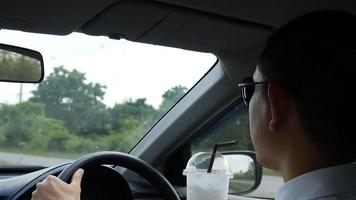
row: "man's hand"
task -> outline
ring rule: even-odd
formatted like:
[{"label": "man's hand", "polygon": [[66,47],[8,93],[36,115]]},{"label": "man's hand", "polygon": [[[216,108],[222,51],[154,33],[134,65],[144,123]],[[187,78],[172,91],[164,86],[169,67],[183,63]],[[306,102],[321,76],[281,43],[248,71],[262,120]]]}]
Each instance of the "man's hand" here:
[{"label": "man's hand", "polygon": [[68,184],[64,182],[58,178],[54,176],[49,176],[44,180],[41,182],[37,183],[36,188],[36,189],[32,194],[32,199],[30,200],[80,200],[81,187],[81,181],[84,172],[83,169],[79,169],[72,175],[72,180],[70,184]]}]

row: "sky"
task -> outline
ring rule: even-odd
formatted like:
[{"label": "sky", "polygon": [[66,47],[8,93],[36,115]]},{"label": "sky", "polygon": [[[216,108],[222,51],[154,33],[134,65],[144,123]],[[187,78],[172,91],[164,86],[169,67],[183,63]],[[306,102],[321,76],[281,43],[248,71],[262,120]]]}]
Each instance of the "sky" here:
[{"label": "sky", "polygon": [[254,162],[249,156],[243,155],[226,155],[224,156],[228,157],[228,161],[231,168],[233,174],[237,174],[241,172],[246,173],[249,169],[249,165]]},{"label": "sky", "polygon": [[[63,66],[70,70],[75,69],[86,74],[87,82],[96,82],[107,86],[103,102],[111,108],[116,103],[121,103],[129,99],[147,98],[147,103],[152,105],[157,108],[162,100],[161,95],[168,89],[176,85],[180,85],[190,88],[212,67],[216,60],[214,55],[206,53],[202,53],[167,47],[132,42],[125,40],[114,40],[101,36],[90,36],[79,33],[75,33],[65,36],[59,36],[40,34],[27,33],[18,31],[0,30],[0,43],[24,47],[39,51],[44,56],[45,76],[47,76],[52,72],[54,67]],[[8,83],[0,82],[0,103],[19,103],[19,98],[20,84],[16,83]],[[23,84],[23,95],[25,100],[33,94],[30,92],[38,87],[34,84]]]}]

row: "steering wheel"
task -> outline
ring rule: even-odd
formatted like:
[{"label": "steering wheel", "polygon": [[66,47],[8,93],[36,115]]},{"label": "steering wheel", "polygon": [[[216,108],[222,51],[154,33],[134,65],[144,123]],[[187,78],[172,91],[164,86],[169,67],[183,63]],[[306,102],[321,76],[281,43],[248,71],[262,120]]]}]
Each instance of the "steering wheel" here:
[{"label": "steering wheel", "polygon": [[86,155],[78,159],[72,163],[66,168],[61,172],[58,178],[68,183],[70,179],[74,172],[80,168],[86,168],[86,167],[102,165],[106,164],[124,167],[129,169],[137,173],[149,181],[153,185],[154,185],[163,198],[167,200],[180,200],[178,195],[170,183],[166,179],[163,175],[161,175],[158,171],[148,164],[142,160],[128,154],[117,152],[103,151],[105,152],[98,152]]}]

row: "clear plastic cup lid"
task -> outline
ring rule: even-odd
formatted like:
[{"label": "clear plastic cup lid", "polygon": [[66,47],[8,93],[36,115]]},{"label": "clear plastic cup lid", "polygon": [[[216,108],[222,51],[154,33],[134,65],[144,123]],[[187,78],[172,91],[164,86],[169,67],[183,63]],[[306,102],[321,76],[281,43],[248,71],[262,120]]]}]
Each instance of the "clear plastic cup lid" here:
[{"label": "clear plastic cup lid", "polygon": [[[187,164],[186,168],[183,172],[183,175],[186,175],[190,173],[207,173],[211,157],[211,153],[204,152],[200,152],[192,156],[189,160]],[[216,174],[225,174],[231,177],[232,177],[232,174],[230,166],[228,162],[220,153],[216,153],[211,173]]]}]

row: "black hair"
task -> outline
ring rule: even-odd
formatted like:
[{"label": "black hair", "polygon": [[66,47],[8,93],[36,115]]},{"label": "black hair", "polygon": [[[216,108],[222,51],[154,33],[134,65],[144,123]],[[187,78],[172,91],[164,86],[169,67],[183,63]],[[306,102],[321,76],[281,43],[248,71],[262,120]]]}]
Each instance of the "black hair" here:
[{"label": "black hair", "polygon": [[326,10],[307,14],[290,22],[276,31],[268,40],[257,66],[266,80],[276,80],[286,85],[295,100],[300,119],[310,138],[325,160],[340,164],[355,161],[356,153],[356,16],[342,11]]}]

